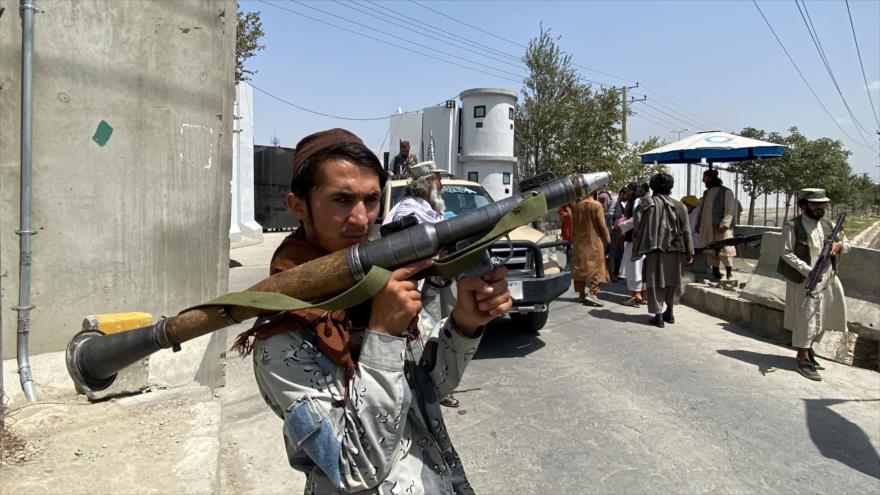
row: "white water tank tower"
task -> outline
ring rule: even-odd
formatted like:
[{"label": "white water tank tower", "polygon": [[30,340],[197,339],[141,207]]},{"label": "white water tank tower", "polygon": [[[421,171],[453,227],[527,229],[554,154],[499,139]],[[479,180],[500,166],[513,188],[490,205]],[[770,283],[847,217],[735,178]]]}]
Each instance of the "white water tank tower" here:
[{"label": "white water tank tower", "polygon": [[460,154],[458,158],[458,176],[481,183],[496,201],[514,193],[513,172],[517,160],[514,154],[514,121],[517,93],[511,90],[492,88],[477,88],[464,91],[459,95],[461,101],[460,136]]}]

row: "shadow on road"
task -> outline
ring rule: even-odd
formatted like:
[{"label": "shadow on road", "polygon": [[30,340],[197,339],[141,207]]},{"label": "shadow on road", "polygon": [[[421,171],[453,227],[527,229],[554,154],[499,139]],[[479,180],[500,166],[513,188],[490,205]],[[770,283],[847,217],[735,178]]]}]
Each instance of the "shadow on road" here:
[{"label": "shadow on road", "polygon": [[779,370],[795,372],[795,360],[793,356],[783,356],[775,354],[765,354],[742,350],[734,350],[722,349],[717,351],[719,354],[757,366],[762,375]]},{"label": "shadow on road", "polygon": [[[811,439],[823,456],[840,462],[855,470],[863,473],[874,478],[880,479],[880,457],[872,445],[869,438],[859,426],[851,422],[833,410],[830,406],[853,401],[842,399],[804,399],[806,410],[806,420]],[[878,401],[874,399],[865,401]]]},{"label": "shadow on road", "polygon": [[589,314],[594,317],[602,319],[626,323],[634,323],[649,326],[648,321],[651,316],[646,312],[642,314],[633,314],[617,312],[611,309],[590,309]]},{"label": "shadow on road", "polygon": [[542,348],[546,345],[540,338],[538,333],[530,333],[514,327],[508,318],[494,320],[488,325],[474,359],[491,359],[500,358],[523,357]]}]

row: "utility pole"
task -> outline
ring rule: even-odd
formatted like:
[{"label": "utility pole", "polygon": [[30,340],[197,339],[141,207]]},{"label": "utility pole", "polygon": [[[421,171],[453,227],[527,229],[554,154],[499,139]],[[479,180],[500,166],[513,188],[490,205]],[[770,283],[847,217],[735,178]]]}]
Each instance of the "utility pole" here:
[{"label": "utility pole", "polygon": [[648,98],[646,96],[640,99],[630,98],[628,101],[627,94],[628,90],[638,88],[639,86],[638,82],[633,86],[622,86],[622,116],[621,120],[622,124],[622,139],[625,145],[627,142],[627,117],[628,111],[627,107],[628,103],[632,103],[638,101],[644,101]]}]

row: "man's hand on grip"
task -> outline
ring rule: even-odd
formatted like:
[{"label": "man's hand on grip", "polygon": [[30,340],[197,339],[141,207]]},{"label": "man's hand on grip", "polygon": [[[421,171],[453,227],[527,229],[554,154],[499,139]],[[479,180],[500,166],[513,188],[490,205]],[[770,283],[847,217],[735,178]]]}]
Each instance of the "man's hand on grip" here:
[{"label": "man's hand on grip", "polygon": [[486,324],[512,307],[512,299],[509,292],[506,277],[508,268],[501,266],[479,277],[464,277],[458,281],[457,290],[457,302],[452,311],[451,317],[459,331],[467,335],[471,335],[480,327]]},{"label": "man's hand on grip", "polygon": [[430,258],[411,263],[399,268],[392,273],[385,287],[372,297],[371,314],[368,328],[376,332],[394,336],[401,336],[422,308],[421,297],[416,280],[409,280],[413,275],[431,266],[433,262]]}]

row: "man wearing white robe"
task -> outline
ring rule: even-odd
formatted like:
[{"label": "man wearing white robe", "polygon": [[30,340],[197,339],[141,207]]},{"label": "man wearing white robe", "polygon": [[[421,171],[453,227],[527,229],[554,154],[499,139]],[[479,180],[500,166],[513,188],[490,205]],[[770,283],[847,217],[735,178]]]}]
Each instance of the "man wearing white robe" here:
[{"label": "man wearing white robe", "polygon": [[[807,279],[818,258],[826,238],[832,234],[833,226],[824,217],[826,207],[830,202],[823,189],[803,189],[798,194],[798,204],[802,213],[785,224],[782,231],[784,246],[778,268],[786,279],[786,301],[784,317],[784,326],[792,331],[792,346],[797,349],[797,371],[810,380],[820,381],[821,377],[817,370],[822,368],[816,360],[812,348],[813,343],[819,340],[825,330],[847,331],[847,311],[842,284],[836,274],[835,264],[840,261],[838,256],[849,251],[851,245],[842,233],[839,240],[832,244],[831,255],[835,262],[826,269],[813,293],[814,297],[809,297],[806,290]],[[801,307],[806,297],[806,304]]]}]

